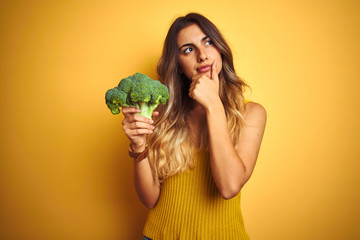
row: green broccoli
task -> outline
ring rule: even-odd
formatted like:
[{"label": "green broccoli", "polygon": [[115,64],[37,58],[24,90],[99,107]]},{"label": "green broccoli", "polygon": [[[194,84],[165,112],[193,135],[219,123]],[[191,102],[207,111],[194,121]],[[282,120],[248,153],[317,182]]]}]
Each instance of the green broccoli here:
[{"label": "green broccoli", "polygon": [[138,114],[151,119],[153,111],[155,110],[160,103],[165,104],[169,97],[169,93],[167,87],[156,80],[154,80],[147,76],[141,73],[137,73],[133,75],[128,77],[121,80],[117,87],[107,90],[105,97],[107,106],[111,110],[112,114],[119,114],[120,112],[119,107],[133,107],[138,108],[142,111]]}]

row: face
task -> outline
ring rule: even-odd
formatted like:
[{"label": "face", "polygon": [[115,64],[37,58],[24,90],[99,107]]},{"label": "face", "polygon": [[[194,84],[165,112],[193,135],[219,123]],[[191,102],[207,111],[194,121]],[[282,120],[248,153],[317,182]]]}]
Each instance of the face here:
[{"label": "face", "polygon": [[178,33],[177,42],[179,49],[179,60],[181,72],[184,73],[187,78],[191,80],[195,76],[201,74],[206,74],[210,79],[211,70],[211,66],[215,61],[217,65],[217,73],[219,73],[222,68],[222,63],[221,54],[219,50],[213,44],[211,40],[202,30],[197,24],[192,24],[183,29]]}]

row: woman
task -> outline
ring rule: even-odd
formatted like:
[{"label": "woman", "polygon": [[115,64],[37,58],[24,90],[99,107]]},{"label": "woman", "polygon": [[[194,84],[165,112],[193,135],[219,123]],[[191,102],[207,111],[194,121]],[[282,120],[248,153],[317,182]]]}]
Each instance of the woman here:
[{"label": "woman", "polygon": [[252,174],[260,148],[266,121],[266,111],[260,104],[243,100],[243,92],[246,85],[235,73],[231,50],[216,27],[206,18],[199,14],[191,13],[185,16],[177,18],[170,28],[166,38],[162,55],[157,68],[160,80],[169,87],[170,97],[167,104],[153,114],[157,117],[154,124],[152,120],[133,114],[140,111],[134,108],[124,108],[123,129],[131,142],[129,152],[134,159],[135,187],[141,201],[150,209],[143,233],[145,239],[165,240],[178,239],[248,239],[240,206],[240,191]]}]

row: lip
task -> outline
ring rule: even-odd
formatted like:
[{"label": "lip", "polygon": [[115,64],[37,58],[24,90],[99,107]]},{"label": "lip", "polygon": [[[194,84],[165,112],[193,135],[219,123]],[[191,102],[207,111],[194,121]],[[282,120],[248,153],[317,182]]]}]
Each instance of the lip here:
[{"label": "lip", "polygon": [[212,65],[202,65],[204,66],[200,66],[200,67],[196,69],[197,71],[203,73],[203,72],[207,72],[211,69]]}]

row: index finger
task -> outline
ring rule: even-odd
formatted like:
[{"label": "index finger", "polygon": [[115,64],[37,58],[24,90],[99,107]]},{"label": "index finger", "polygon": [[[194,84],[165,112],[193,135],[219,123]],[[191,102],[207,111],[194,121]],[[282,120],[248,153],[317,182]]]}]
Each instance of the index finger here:
[{"label": "index finger", "polygon": [[125,117],[132,115],[130,114],[140,113],[141,111],[140,109],[133,107],[124,107],[123,106],[122,111]]},{"label": "index finger", "polygon": [[210,79],[214,80],[218,80],[217,65],[217,64],[218,63],[214,62],[211,67],[211,74]]},{"label": "index finger", "polygon": [[152,124],[154,121],[151,119],[138,114],[142,111],[140,109],[132,107],[125,107],[127,108],[123,108],[123,110],[122,110],[125,117],[125,118],[129,119],[126,121],[133,122],[142,122]]}]

